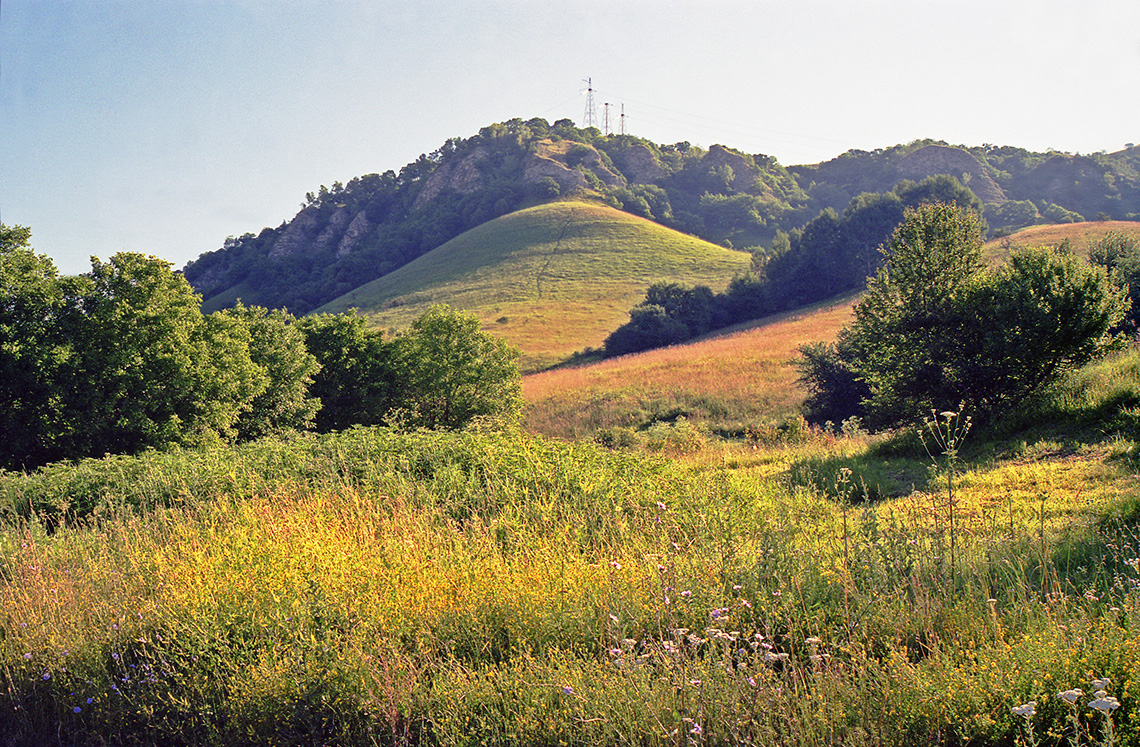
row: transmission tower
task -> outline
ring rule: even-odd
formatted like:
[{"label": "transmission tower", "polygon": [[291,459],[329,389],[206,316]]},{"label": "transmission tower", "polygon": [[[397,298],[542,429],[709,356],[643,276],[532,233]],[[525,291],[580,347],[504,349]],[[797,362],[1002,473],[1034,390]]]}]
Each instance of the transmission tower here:
[{"label": "transmission tower", "polygon": [[594,94],[592,86],[592,78],[588,78],[583,81],[587,83],[585,114],[584,117],[583,128],[596,127],[596,109],[594,99]]},{"label": "transmission tower", "polygon": [[603,123],[602,128],[603,134],[607,135],[611,134],[610,129],[610,117],[609,113],[610,109],[610,104],[606,101],[603,105]]}]

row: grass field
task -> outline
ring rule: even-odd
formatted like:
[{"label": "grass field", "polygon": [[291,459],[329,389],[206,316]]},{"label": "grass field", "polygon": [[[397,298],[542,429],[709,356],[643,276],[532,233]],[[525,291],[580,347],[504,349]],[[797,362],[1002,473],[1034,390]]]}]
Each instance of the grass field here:
[{"label": "grass field", "polygon": [[[1039,744],[1140,745],[1140,531],[1139,430],[1140,354],[1133,350],[1073,378],[1058,392],[1050,426],[999,441],[969,433],[948,493],[946,460],[897,439],[807,434],[796,443],[761,449],[710,444],[677,460],[513,433],[396,433],[373,428],[200,452],[154,453],[57,465],[31,475],[0,474],[0,736],[11,745],[538,745],[1014,745],[1030,730]],[[1105,435],[1106,409],[1137,410],[1125,423],[1132,435]],[[914,480],[895,495],[867,489],[876,473]],[[1089,706],[1109,695],[1120,705],[1105,712]],[[1057,695],[1081,687],[1073,707]],[[1028,719],[1011,711],[1033,701]]]},{"label": "grass field", "polygon": [[382,428],[55,464],[30,474],[0,472],[0,746],[399,745],[403,747],[794,746],[823,747],[1140,747],[1140,349],[1127,349],[1073,373],[1025,409],[967,433],[954,457],[922,445],[966,413],[872,437],[854,426],[839,434],[809,429],[794,414],[800,398],[788,360],[802,341],[831,339],[850,318],[854,298],[759,322],[684,346],[525,377],[528,412],[523,430],[403,433]]},{"label": "grass field", "polygon": [[712,428],[741,433],[771,425],[794,414],[806,394],[795,387],[796,371],[791,363],[797,346],[807,341],[832,339],[851,320],[853,299],[812,307],[743,325],[696,342],[613,359],[581,367],[563,368],[529,375],[523,378],[523,394],[527,404],[525,427],[532,432],[564,438],[585,438],[603,429],[619,427],[641,429],[659,421],[674,422],[679,416]]},{"label": "grass field", "polygon": [[477,227],[411,263],[324,306],[320,311],[360,310],[374,326],[402,329],[434,303],[446,303],[479,316],[487,329],[523,350],[523,366],[530,370],[557,362],[582,349],[600,346],[608,334],[628,320],[628,310],[642,300],[650,283],[666,280],[723,289],[734,274],[746,272],[752,259],[748,254],[726,249],[608,207],[584,202],[558,202],[513,213]]},{"label": "grass field", "polygon": [[1129,221],[1099,221],[1078,223],[1035,226],[1023,229],[1009,236],[988,241],[985,246],[985,252],[993,261],[1003,261],[1013,249],[1035,246],[1055,246],[1068,238],[1074,251],[1087,258],[1088,251],[1094,243],[1110,232],[1120,232],[1140,239],[1140,223]]}]

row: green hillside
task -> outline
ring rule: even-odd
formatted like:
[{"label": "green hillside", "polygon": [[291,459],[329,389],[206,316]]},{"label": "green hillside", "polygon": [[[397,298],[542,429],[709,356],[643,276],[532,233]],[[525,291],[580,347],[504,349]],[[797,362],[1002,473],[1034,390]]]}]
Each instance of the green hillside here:
[{"label": "green hillside", "polygon": [[642,299],[650,283],[666,280],[723,289],[734,274],[746,272],[752,259],[747,253],[726,249],[603,205],[569,200],[538,206],[506,215],[472,229],[414,261],[319,308],[320,312],[342,312],[354,307],[380,327],[403,328],[432,304],[445,303],[474,313],[492,330],[524,351],[523,368],[534,369],[563,359],[575,351],[601,344],[607,334],[628,319],[628,310]]}]

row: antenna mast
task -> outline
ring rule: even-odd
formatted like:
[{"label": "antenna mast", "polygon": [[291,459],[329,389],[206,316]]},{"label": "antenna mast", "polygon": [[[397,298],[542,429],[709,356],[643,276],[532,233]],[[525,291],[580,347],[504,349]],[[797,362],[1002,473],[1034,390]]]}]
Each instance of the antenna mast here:
[{"label": "antenna mast", "polygon": [[626,135],[626,122],[625,120],[626,116],[624,112],[624,102],[621,105],[621,110],[619,122],[620,135]]},{"label": "antenna mast", "polygon": [[610,127],[610,105],[608,101],[603,104],[603,124],[602,128],[603,132],[607,136],[611,134]]},{"label": "antenna mast", "polygon": [[587,84],[587,95],[583,125],[584,128],[596,127],[596,109],[594,99],[594,94],[592,86],[592,77],[584,80]]}]

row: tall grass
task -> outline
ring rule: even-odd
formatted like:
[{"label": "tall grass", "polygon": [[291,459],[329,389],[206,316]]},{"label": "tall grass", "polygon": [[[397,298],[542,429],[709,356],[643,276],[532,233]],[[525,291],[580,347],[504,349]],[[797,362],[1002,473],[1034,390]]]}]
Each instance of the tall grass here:
[{"label": "tall grass", "polygon": [[[1124,744],[1137,745],[1134,691],[1140,679],[1138,537],[1133,524],[1110,517],[1137,494],[1125,461],[1044,459],[968,466],[954,487],[959,500],[956,574],[948,566],[949,527],[935,474],[908,495],[861,504],[853,486],[839,483],[831,495],[786,471],[770,473],[757,452],[721,464],[676,462],[518,434],[406,434],[362,428],[334,436],[252,444],[238,449],[111,458],[0,478],[6,522],[0,537],[0,731],[14,744],[827,744],[1011,744],[1023,722],[1009,707],[1037,699],[1036,734],[1062,733],[1072,714],[1054,693],[1106,676],[1123,706],[1113,716]],[[863,452],[832,440],[804,447],[850,455]],[[1100,715],[1082,705],[1077,723],[1093,734]]]}]

